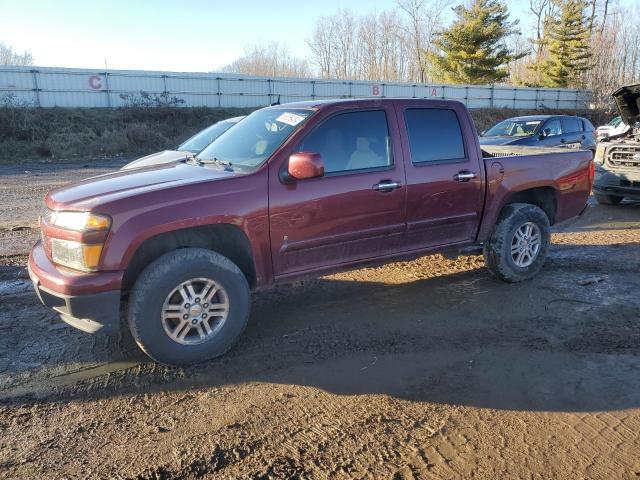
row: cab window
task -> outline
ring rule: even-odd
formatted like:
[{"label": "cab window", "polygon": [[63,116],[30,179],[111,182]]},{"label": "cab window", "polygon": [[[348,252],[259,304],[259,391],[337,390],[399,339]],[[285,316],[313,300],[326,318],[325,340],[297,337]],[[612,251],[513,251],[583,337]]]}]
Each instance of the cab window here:
[{"label": "cab window", "polygon": [[421,108],[410,108],[405,111],[405,117],[412,164],[424,164],[428,162],[457,161],[465,158],[465,150],[461,127],[455,112],[449,109]]},{"label": "cab window", "polygon": [[392,157],[390,149],[389,131],[385,112],[380,110],[342,113],[335,115],[324,122],[305,137],[298,147],[297,151],[321,153],[325,168],[325,174],[347,173],[362,170],[388,167],[392,165]]},{"label": "cab window", "polygon": [[559,119],[552,119],[547,122],[544,126],[544,127],[543,131],[547,134],[547,136],[559,135],[563,133],[561,123]]},{"label": "cab window", "polygon": [[564,118],[563,121],[563,129],[565,133],[572,133],[579,132],[582,130],[580,124],[580,123],[577,118]]}]

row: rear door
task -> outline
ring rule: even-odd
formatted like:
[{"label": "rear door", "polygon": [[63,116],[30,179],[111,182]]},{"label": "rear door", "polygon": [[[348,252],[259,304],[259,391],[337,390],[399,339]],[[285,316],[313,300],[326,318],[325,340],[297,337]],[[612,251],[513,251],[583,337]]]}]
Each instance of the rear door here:
[{"label": "rear door", "polygon": [[320,152],[325,165],[325,176],[288,184],[281,182],[279,172],[286,167],[287,158],[280,159],[280,164],[270,167],[270,229],[273,266],[275,276],[294,276],[307,272],[319,271],[389,254],[402,248],[402,240],[406,229],[405,218],[406,191],[401,147],[391,140],[399,136],[393,105],[382,105],[374,108],[328,112],[294,145],[292,151]]},{"label": "rear door", "polygon": [[586,137],[582,129],[582,123],[577,117],[562,117],[563,140],[565,141],[560,143],[570,148],[579,149]]},{"label": "rear door", "polygon": [[464,108],[445,103],[424,108],[424,103],[408,102],[398,102],[397,110],[402,134],[407,182],[407,250],[416,250],[443,245],[465,243],[474,240],[479,226],[484,200],[484,162],[479,156],[475,140],[476,132]]}]

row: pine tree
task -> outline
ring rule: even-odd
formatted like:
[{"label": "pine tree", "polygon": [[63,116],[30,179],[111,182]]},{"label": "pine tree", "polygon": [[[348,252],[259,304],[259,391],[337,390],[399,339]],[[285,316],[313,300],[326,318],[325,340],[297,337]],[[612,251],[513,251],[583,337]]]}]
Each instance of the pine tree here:
[{"label": "pine tree", "polygon": [[439,53],[429,53],[427,58],[435,73],[434,77],[443,82],[457,84],[490,84],[501,81],[509,76],[507,63],[523,57],[527,53],[515,54],[506,47],[506,37],[512,34],[520,34],[515,27],[518,22],[509,22],[507,5],[501,0],[475,0],[468,8],[462,5],[453,8],[457,19],[450,27],[437,35],[434,44]]},{"label": "pine tree", "polygon": [[546,30],[545,41],[548,46],[548,59],[538,67],[541,73],[542,86],[559,88],[576,87],[582,87],[582,74],[591,68],[591,60],[590,41],[588,21],[585,11],[587,4],[587,0],[556,0],[560,9],[560,15],[556,18],[549,19]]}]

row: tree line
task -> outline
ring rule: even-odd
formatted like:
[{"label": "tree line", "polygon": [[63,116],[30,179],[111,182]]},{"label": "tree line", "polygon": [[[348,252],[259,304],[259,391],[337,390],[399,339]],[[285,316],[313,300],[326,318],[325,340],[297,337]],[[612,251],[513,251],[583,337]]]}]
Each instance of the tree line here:
[{"label": "tree line", "polygon": [[[522,0],[519,4],[533,27],[532,31],[522,32],[519,20],[512,19],[505,0],[460,0],[398,0],[395,8],[358,15],[348,9],[340,9],[332,14],[318,17],[306,43],[309,54],[303,58],[294,55],[286,43],[273,42],[247,47],[243,55],[219,70],[249,75],[295,77],[318,77],[327,79],[482,85],[487,84],[588,89],[593,91],[596,107],[610,104],[610,93],[622,84],[640,83],[640,8],[623,8],[617,0]],[[31,52],[18,52],[0,42],[0,64],[33,65]],[[445,23],[445,11],[453,9],[453,19]]]},{"label": "tree line", "polygon": [[[299,58],[292,54],[286,44],[275,43],[247,48],[244,55],[221,69],[227,72],[257,75],[278,76],[316,77],[349,80],[363,80],[482,85],[487,84],[506,84],[519,86],[591,89],[598,107],[609,103],[611,92],[621,85],[640,81],[640,22],[634,21],[640,10],[622,7],[617,0],[522,0],[534,31],[523,33],[518,20],[512,20],[505,0],[472,0],[456,6],[453,0],[398,0],[397,6],[392,9],[358,15],[347,9],[341,9],[332,14],[317,18],[310,36],[306,41],[309,52],[308,58]],[[453,9],[453,20],[445,25],[444,14],[448,7]]]}]

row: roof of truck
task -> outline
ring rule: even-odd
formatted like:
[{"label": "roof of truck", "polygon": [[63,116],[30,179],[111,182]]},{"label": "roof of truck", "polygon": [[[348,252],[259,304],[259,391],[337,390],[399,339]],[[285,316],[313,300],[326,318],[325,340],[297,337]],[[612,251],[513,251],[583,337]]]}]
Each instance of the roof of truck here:
[{"label": "roof of truck", "polygon": [[331,105],[340,104],[347,104],[351,103],[355,104],[362,103],[375,103],[379,104],[386,103],[392,103],[396,101],[410,101],[434,103],[461,103],[455,100],[447,100],[436,98],[429,98],[387,97],[383,98],[375,97],[364,97],[362,98],[346,98],[324,99],[310,100],[306,101],[290,102],[271,106],[271,108],[289,108],[314,109]]}]

